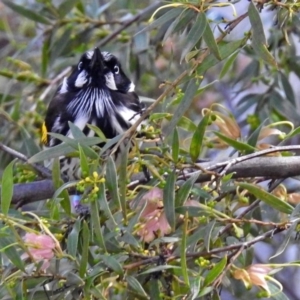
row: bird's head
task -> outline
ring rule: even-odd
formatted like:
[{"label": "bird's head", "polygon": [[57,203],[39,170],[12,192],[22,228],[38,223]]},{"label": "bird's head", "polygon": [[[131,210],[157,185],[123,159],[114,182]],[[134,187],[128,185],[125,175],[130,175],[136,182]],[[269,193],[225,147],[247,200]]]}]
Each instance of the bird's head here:
[{"label": "bird's head", "polygon": [[108,52],[101,52],[98,47],[93,50],[87,51],[82,55],[78,64],[69,77],[65,79],[59,91],[62,94],[71,91],[77,91],[83,88],[91,87],[100,88],[106,88],[124,93],[133,92],[135,87],[131,80],[127,77],[122,69],[121,64],[115,56]]}]

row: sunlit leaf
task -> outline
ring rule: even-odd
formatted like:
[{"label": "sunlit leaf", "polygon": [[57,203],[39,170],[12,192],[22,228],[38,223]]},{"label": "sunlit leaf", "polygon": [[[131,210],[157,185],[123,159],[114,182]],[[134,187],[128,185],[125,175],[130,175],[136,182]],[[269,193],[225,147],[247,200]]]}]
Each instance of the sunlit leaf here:
[{"label": "sunlit leaf", "polygon": [[9,210],[13,194],[13,167],[15,163],[15,159],[8,164],[3,172],[2,176],[1,189],[1,212],[6,215],[7,215]]},{"label": "sunlit leaf", "polygon": [[256,185],[247,183],[238,183],[238,186],[242,188],[247,190],[256,197],[270,206],[279,211],[284,213],[291,214],[294,208],[291,205],[270,193],[264,190],[260,187]]}]

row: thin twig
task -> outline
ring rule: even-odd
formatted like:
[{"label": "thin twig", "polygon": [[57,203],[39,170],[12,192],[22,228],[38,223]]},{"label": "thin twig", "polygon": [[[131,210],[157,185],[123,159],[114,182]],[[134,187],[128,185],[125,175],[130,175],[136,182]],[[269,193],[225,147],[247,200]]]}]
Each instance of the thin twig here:
[{"label": "thin twig", "polygon": [[16,158],[26,163],[36,170],[38,174],[44,178],[51,178],[52,176],[52,172],[48,169],[40,165],[36,164],[32,164],[28,162],[28,158],[23,154],[5,145],[0,142],[0,149]]}]

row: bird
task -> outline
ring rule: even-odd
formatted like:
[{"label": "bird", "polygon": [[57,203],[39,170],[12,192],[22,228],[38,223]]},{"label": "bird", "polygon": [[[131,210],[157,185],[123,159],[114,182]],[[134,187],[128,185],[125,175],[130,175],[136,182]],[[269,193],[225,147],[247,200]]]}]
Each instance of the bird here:
[{"label": "bird", "polygon": [[[86,136],[93,136],[96,134],[86,124],[96,125],[103,133],[107,139],[111,139],[123,133],[133,125],[140,117],[145,110],[145,106],[140,100],[138,96],[135,92],[135,85],[125,74],[117,57],[109,52],[102,51],[97,47],[92,50],[86,51],[81,57],[78,63],[69,76],[64,78],[62,83],[58,88],[49,104],[46,114],[44,123],[42,125],[42,133],[41,140],[45,147],[54,147],[62,142],[47,133],[58,133],[68,137],[73,138],[68,122],[71,122],[79,128]],[[77,178],[75,170],[78,170],[79,164],[78,159],[68,158],[60,158],[61,170],[62,174],[70,178]]]}]

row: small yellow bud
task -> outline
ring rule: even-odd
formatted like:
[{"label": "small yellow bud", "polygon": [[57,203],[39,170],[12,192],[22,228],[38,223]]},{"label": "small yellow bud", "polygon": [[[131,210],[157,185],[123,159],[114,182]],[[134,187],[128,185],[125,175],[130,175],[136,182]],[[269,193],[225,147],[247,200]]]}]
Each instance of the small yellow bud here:
[{"label": "small yellow bud", "polygon": [[93,177],[96,179],[97,179],[99,175],[98,174],[95,170],[93,173]]},{"label": "small yellow bud", "polygon": [[85,182],[91,182],[91,181],[90,177],[86,177],[85,180]]}]

